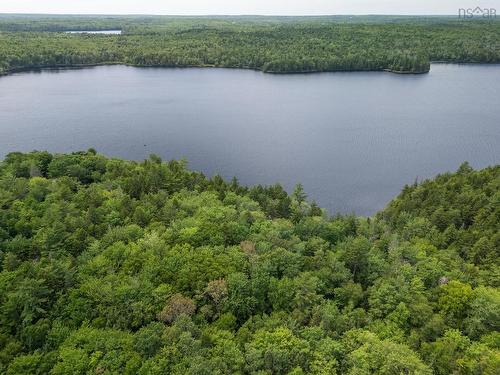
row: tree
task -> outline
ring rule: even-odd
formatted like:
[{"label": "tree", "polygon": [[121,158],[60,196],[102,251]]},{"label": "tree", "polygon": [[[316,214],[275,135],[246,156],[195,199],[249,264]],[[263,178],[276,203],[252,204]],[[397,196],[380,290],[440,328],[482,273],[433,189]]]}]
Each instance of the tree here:
[{"label": "tree", "polygon": [[374,373],[382,375],[397,375],[401,374],[424,375],[428,375],[432,374],[431,369],[422,362],[417,355],[406,346],[394,343],[388,340],[380,340],[372,333],[365,331],[350,331],[345,338],[354,349],[348,356],[348,369],[347,374],[357,375]]},{"label": "tree", "polygon": [[307,362],[310,353],[310,349],[307,342],[297,337],[287,328],[281,327],[271,332],[263,331],[258,331],[251,342],[245,347],[247,366],[247,371],[252,372],[265,371],[269,371],[274,374],[285,374],[298,366],[303,368]]},{"label": "tree", "polygon": [[[183,162],[165,162],[155,157],[140,163],[108,158],[91,151],[54,156],[47,153],[9,154],[0,165],[0,373],[103,374],[417,374],[497,375],[498,365],[500,306],[494,252],[500,243],[498,232],[500,166],[477,171],[468,168],[409,186],[379,214],[372,218],[313,216],[309,210],[296,211],[298,200],[307,209],[306,197],[288,195],[280,186],[247,188],[189,171]],[[318,65],[310,58],[274,59],[289,69],[312,69]],[[363,62],[353,54],[328,64],[346,64],[363,68]],[[417,62],[407,53],[404,63],[413,68]]]},{"label": "tree", "polygon": [[453,280],[442,286],[441,290],[442,292],[438,302],[440,309],[451,318],[455,325],[459,324],[465,317],[472,298],[472,289],[470,285],[462,283],[459,281]]},{"label": "tree", "polygon": [[498,289],[483,287],[479,287],[472,292],[471,299],[467,312],[467,316],[464,323],[466,332],[473,338],[478,338],[482,335],[491,332],[500,331],[500,292]]},{"label": "tree", "polygon": [[189,298],[185,297],[181,294],[174,294],[169,300],[163,309],[158,315],[158,319],[166,323],[171,323],[175,321],[179,316],[184,315],[190,316],[194,314],[196,307],[195,303]]},{"label": "tree", "polygon": [[433,343],[428,344],[424,344],[423,351],[434,371],[438,375],[444,375],[458,372],[460,369],[460,360],[470,345],[470,340],[461,334],[460,331],[453,329],[445,332],[444,336],[440,338]]}]

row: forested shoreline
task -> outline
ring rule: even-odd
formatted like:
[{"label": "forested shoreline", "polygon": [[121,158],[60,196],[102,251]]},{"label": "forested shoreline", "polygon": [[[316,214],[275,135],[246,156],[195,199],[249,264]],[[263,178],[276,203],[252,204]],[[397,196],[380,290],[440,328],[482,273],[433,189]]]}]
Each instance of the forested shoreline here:
[{"label": "forested shoreline", "polygon": [[[223,67],[252,69],[272,73],[300,73],[330,71],[389,71],[405,73],[428,73],[432,61],[460,63],[500,63],[500,22],[495,20],[487,21],[461,21],[451,18],[373,18],[283,17],[226,17],[212,18],[138,17],[118,18],[64,17],[54,18],[10,16],[0,16],[0,74],[6,74],[23,69],[108,64],[123,64],[137,66],[189,67]],[[111,28],[122,29],[123,35],[67,34],[67,30],[103,30]]]},{"label": "forested shoreline", "polygon": [[289,195],[280,185],[249,187],[189,170],[184,161],[163,161],[156,155],[141,163],[105,157],[91,150],[69,154],[51,154],[47,152],[11,153],[0,163],[0,373],[15,374],[378,374],[382,375],[475,374],[496,375],[500,367],[500,165],[474,171],[466,162],[456,171],[404,187],[400,195],[374,217],[329,216],[309,199],[300,185]]}]

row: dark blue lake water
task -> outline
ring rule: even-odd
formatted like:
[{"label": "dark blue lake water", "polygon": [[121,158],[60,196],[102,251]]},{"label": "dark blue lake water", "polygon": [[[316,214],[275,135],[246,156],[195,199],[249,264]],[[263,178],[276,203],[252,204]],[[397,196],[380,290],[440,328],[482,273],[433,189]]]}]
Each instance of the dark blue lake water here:
[{"label": "dark blue lake water", "polygon": [[111,66],[84,69],[22,73],[0,78],[0,154],[37,149],[64,152],[94,148],[106,155],[139,160],[154,152],[166,159],[187,157],[191,168],[211,175],[218,173],[227,178],[235,176],[245,185],[281,183],[289,190],[300,181],[310,196],[332,213],[338,212],[370,215],[382,208],[407,184],[446,171],[455,170],[466,159],[475,168],[500,163],[500,66],[472,65],[464,66],[435,64],[428,75],[400,75],[379,72],[361,73],[327,73],[304,75],[271,75],[252,71],[224,69],[172,69]]}]

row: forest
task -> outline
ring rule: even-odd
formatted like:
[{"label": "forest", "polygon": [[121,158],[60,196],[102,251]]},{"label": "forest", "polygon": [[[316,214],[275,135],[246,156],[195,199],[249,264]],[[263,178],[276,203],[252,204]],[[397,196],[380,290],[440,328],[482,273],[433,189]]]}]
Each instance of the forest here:
[{"label": "forest", "polygon": [[[253,69],[271,73],[298,73],[328,71],[389,71],[401,73],[424,73],[429,71],[431,62],[476,63],[500,63],[500,22],[496,20],[459,20],[454,17],[247,17],[181,17],[141,16],[117,17],[0,15],[0,74],[31,69],[109,64],[124,64],[136,66],[195,67],[224,67]],[[102,30],[121,29],[122,35],[67,34],[69,30]]]},{"label": "forest", "polygon": [[[0,374],[269,374],[427,375],[434,374],[497,375],[500,371],[500,164],[476,171],[466,162],[455,171],[409,185],[375,217],[329,216],[308,198],[300,184],[289,195],[280,185],[243,187],[236,178],[230,181],[189,170],[185,161],[165,161],[154,155],[141,163],[106,157],[91,149],[69,154],[52,154],[40,151],[8,154],[0,165]],[[56,36],[64,41],[99,44],[100,38]],[[39,38],[43,46],[45,36],[24,35],[20,38]],[[120,43],[106,36],[101,43]]]}]

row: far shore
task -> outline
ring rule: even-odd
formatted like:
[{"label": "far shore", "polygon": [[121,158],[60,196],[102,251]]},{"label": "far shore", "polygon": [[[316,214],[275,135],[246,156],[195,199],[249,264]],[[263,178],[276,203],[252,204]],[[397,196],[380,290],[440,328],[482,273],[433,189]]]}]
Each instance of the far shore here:
[{"label": "far shore", "polygon": [[[318,70],[296,71],[265,71],[262,69],[242,66],[226,67],[206,64],[204,65],[144,65],[130,64],[119,62],[104,62],[92,64],[48,65],[25,67],[16,67],[0,73],[0,76],[7,76],[17,73],[56,70],[72,70],[103,66],[109,66],[118,65],[141,68],[178,68],[182,69],[197,68],[235,69],[251,70],[261,72],[268,74],[285,75],[328,73],[369,72],[385,72],[404,75],[418,75],[430,73],[431,69],[423,71],[405,71],[389,69],[390,68],[375,70]],[[431,65],[451,64],[452,65],[499,65],[500,63],[461,62],[441,61],[431,61]]]}]

